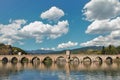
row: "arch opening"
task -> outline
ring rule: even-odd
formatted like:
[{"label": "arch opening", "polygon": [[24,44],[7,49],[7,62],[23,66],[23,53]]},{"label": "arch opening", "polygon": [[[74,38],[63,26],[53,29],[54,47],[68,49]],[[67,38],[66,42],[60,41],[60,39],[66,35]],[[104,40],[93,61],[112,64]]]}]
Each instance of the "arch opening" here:
[{"label": "arch opening", "polygon": [[21,60],[21,63],[28,63],[29,61],[29,59],[25,57],[24,56]]},{"label": "arch opening", "polygon": [[3,65],[4,64],[8,63],[8,58],[4,57],[2,60]]},{"label": "arch opening", "polygon": [[118,57],[116,57],[115,61],[116,63],[120,63],[120,58]]},{"label": "arch opening", "polygon": [[47,67],[50,67],[52,64],[52,57],[51,59],[48,55],[48,57],[45,57],[43,61],[42,60],[43,64]]},{"label": "arch opening", "polygon": [[40,63],[40,59],[38,57],[34,57],[32,60],[32,64],[37,65],[41,64]]},{"label": "arch opening", "polygon": [[70,63],[76,65],[74,64],[79,64],[80,61],[78,57],[74,56],[76,57],[72,57],[72,60],[71,58]]},{"label": "arch opening", "polygon": [[102,65],[103,61],[101,57],[96,57],[94,62],[97,67],[100,67]]},{"label": "arch opening", "polygon": [[109,65],[113,63],[113,59],[111,57],[107,57],[106,59],[106,63]]},{"label": "arch opening", "polygon": [[11,60],[11,63],[16,64],[18,61],[19,60],[15,57],[14,56]]},{"label": "arch opening", "polygon": [[84,58],[83,59],[83,65],[87,67],[91,65],[92,61],[90,57],[86,57]]},{"label": "arch opening", "polygon": [[63,64],[67,61],[66,60],[63,56],[59,56],[56,60],[56,63],[59,64]]},{"label": "arch opening", "polygon": [[95,63],[98,64],[102,64],[103,61],[101,57],[96,57],[95,59]]},{"label": "arch opening", "polygon": [[89,57],[84,57],[83,60],[83,62],[92,62],[91,58]]}]

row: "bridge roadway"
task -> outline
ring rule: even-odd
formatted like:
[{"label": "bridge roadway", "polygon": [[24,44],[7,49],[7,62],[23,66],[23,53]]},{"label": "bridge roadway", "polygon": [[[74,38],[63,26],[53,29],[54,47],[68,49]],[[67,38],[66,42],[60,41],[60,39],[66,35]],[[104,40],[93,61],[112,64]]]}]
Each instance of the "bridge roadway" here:
[{"label": "bridge roadway", "polygon": [[48,57],[52,59],[52,62],[55,62],[59,59],[65,59],[63,60],[67,62],[72,61],[80,61],[78,62],[89,61],[93,62],[96,61],[104,61],[108,60],[112,61],[116,59],[120,59],[120,55],[89,55],[75,54],[69,54],[71,55],[63,54],[46,54],[42,55],[0,55],[0,61],[5,60],[3,59],[7,59],[10,63],[14,58],[18,59],[16,60],[20,62],[23,58],[24,60],[24,58],[28,59],[29,62],[31,62],[35,59],[37,59],[41,62],[42,62]]}]

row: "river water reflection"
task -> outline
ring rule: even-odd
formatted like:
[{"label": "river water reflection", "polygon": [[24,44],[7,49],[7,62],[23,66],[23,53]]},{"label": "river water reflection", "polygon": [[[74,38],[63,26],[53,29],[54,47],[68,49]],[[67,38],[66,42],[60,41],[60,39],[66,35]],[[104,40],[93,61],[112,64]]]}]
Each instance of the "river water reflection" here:
[{"label": "river water reflection", "polygon": [[0,63],[0,80],[120,80],[120,64],[118,63],[108,64],[104,63],[100,64],[101,63],[83,64],[84,63],[76,64],[68,64],[70,63],[62,64],[56,64],[54,63],[46,65],[41,63],[42,64],[36,64],[38,65],[30,63],[20,64],[22,63],[13,64],[9,63],[5,64]]}]

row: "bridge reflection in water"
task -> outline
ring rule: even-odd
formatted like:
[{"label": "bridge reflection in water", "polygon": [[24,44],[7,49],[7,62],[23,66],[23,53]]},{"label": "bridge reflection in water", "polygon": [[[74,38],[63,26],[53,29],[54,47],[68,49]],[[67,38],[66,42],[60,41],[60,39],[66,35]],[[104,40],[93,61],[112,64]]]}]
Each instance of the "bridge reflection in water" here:
[{"label": "bridge reflection in water", "polygon": [[107,71],[112,70],[117,70],[119,69],[120,71],[120,63],[116,63],[108,64],[104,62],[104,63],[95,62],[93,63],[85,62],[87,63],[78,63],[80,64],[76,63],[72,64],[74,63],[53,63],[49,65],[47,64],[42,63],[38,64],[26,63],[15,63],[17,64],[9,63],[5,63],[7,64],[0,63],[0,72],[4,73],[8,71],[8,70],[10,71],[14,71],[18,72],[16,71],[29,70],[36,69],[40,71],[44,71],[48,70],[53,71],[60,71],[58,70],[63,71],[67,72],[66,73],[66,74],[70,74],[71,71],[87,71],[85,70],[90,71],[104,70],[102,71],[107,70],[105,71],[109,70]]}]

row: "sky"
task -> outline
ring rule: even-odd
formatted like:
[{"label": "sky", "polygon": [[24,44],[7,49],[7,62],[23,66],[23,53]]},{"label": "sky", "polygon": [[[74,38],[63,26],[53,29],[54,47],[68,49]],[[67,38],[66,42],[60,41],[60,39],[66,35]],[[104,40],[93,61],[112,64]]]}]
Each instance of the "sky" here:
[{"label": "sky", "polygon": [[3,43],[14,46],[19,47],[25,50],[33,50],[37,49],[48,50],[57,50],[72,49],[89,46],[107,46],[111,44],[111,45],[118,46],[120,45],[120,1],[118,0],[0,0],[0,43]]}]

